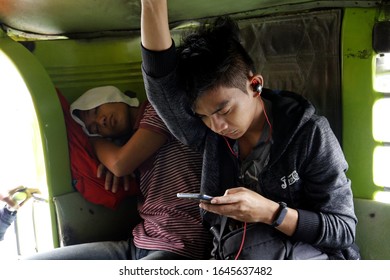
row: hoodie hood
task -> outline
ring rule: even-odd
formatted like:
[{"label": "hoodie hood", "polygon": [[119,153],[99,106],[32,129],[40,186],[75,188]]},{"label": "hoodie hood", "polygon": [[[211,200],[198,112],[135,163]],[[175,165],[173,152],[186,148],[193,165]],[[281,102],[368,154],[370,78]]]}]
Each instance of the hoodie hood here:
[{"label": "hoodie hood", "polygon": [[105,86],[93,88],[87,91],[71,104],[70,109],[70,113],[72,117],[77,123],[81,125],[84,132],[89,136],[102,136],[98,134],[91,134],[87,129],[83,121],[76,115],[76,110],[89,110],[97,107],[103,104],[108,103],[122,102],[127,104],[131,107],[139,107],[139,100],[136,98],[131,98],[125,94],[117,88],[113,86]]},{"label": "hoodie hood", "polygon": [[272,145],[271,152],[274,156],[274,162],[278,159],[285,150],[295,135],[305,123],[311,119],[315,113],[315,108],[312,103],[302,96],[292,92],[286,91],[273,91],[265,88],[262,93],[262,97],[272,102],[273,136],[274,144]]}]

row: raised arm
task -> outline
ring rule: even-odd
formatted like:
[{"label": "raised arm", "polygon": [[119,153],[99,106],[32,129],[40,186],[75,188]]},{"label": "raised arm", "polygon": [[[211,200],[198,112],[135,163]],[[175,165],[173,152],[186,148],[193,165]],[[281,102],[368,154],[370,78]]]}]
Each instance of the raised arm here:
[{"label": "raised arm", "polygon": [[180,88],[176,69],[178,58],[169,28],[167,0],[141,0],[142,5],[141,18],[142,65],[145,88],[148,99],[165,123],[172,134],[180,141],[198,151],[202,152],[207,131],[207,127],[202,122],[199,118],[194,115],[190,106],[187,101],[186,93]]},{"label": "raised arm", "polygon": [[168,15],[167,0],[141,0],[142,9],[141,14],[141,40],[143,47],[149,50],[154,51],[160,51],[164,50],[169,49],[172,44],[168,21]]}]

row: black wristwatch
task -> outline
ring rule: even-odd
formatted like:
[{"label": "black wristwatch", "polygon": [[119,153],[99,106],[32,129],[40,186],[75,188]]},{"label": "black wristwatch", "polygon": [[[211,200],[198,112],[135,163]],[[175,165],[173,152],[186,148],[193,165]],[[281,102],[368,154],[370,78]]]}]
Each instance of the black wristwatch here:
[{"label": "black wristwatch", "polygon": [[276,218],[274,220],[271,225],[274,227],[278,227],[283,221],[287,213],[287,204],[283,202],[278,202],[279,206],[278,210],[276,214]]}]

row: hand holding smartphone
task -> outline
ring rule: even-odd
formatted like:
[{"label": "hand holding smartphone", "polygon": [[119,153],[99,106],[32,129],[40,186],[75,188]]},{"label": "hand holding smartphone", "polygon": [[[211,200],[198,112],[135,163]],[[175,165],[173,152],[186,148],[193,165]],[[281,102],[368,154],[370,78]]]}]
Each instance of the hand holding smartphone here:
[{"label": "hand holding smartphone", "polygon": [[177,193],[177,197],[180,198],[192,199],[197,200],[201,202],[211,203],[210,202],[213,197],[208,195],[197,193]]}]

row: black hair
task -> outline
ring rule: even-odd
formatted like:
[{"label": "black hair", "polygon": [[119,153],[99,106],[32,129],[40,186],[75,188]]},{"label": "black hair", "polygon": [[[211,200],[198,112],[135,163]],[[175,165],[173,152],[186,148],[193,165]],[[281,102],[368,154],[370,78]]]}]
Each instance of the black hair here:
[{"label": "black hair", "polygon": [[245,92],[246,82],[250,72],[255,73],[254,64],[248,53],[241,44],[239,38],[239,29],[237,23],[230,18],[226,17],[218,17],[214,22],[210,24],[206,22],[202,25],[194,32],[184,37],[179,47],[177,48],[179,60],[178,67],[178,74],[181,85],[185,89],[189,103],[192,105],[198,97],[207,91],[214,89],[221,86],[238,88]]}]

